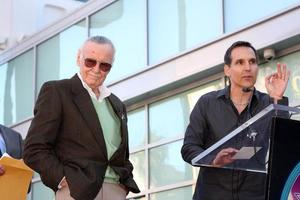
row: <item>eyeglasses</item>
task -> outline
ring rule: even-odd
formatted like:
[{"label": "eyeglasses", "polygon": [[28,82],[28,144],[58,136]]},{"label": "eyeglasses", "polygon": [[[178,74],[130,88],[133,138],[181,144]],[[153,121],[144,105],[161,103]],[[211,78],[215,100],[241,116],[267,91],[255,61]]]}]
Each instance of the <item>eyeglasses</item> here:
[{"label": "eyeglasses", "polygon": [[96,66],[98,62],[99,64],[99,66],[100,70],[101,70],[105,72],[111,71],[110,70],[112,66],[110,63],[103,63],[99,61],[98,61],[95,59],[89,58],[85,58],[84,61],[85,66],[89,68],[92,68]]}]

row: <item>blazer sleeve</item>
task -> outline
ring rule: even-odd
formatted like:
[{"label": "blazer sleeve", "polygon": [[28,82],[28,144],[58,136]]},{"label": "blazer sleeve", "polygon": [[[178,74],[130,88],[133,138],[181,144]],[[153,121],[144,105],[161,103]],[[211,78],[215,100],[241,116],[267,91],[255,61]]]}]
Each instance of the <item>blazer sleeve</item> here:
[{"label": "blazer sleeve", "polygon": [[58,91],[56,87],[55,82],[46,82],[42,87],[37,100],[34,110],[34,117],[32,121],[25,141],[23,155],[24,162],[30,167],[34,170],[39,173],[44,184],[56,191],[58,185],[60,181],[64,176],[63,169],[63,164],[59,160],[55,154],[54,150],[56,138],[59,133],[60,123],[61,123],[62,107],[60,97]]}]

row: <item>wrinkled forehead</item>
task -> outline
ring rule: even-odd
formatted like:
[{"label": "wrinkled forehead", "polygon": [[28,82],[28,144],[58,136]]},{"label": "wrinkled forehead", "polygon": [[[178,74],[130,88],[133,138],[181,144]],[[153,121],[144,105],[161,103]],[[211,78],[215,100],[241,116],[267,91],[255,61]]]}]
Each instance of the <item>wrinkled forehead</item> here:
[{"label": "wrinkled forehead", "polygon": [[104,59],[102,58],[113,60],[114,54],[114,50],[112,46],[110,44],[106,43],[101,44],[93,42],[87,41],[89,42],[85,42],[81,49],[80,48],[81,53],[83,56],[87,56],[100,59]]},{"label": "wrinkled forehead", "polygon": [[231,58],[232,60],[241,59],[256,59],[256,55],[254,51],[250,47],[246,47],[242,46],[243,47],[237,47],[232,50],[231,54]]}]

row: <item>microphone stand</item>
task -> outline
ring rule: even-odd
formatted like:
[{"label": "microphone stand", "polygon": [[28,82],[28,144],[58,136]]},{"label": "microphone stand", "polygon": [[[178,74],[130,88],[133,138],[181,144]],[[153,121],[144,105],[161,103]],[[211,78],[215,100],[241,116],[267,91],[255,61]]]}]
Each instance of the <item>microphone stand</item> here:
[{"label": "microphone stand", "polygon": [[[265,166],[268,162],[268,161],[265,163],[261,162],[257,156],[257,150],[256,141],[256,137],[258,134],[258,132],[252,129],[251,125],[248,126],[250,133],[247,133],[247,137],[251,139],[254,151],[254,157],[258,164]],[[248,114],[247,120],[248,120],[253,117],[252,116],[250,109],[251,104],[253,95],[254,89],[247,87],[241,89],[245,93],[252,92],[250,99],[247,106],[247,116]]]},{"label": "microphone stand", "polygon": [[[252,116],[250,109],[251,104],[253,95],[253,93],[252,93],[248,102],[247,109],[247,120],[248,120],[253,117]],[[249,124],[250,133],[247,134],[247,137],[253,140],[254,142],[255,140],[255,138],[258,133],[252,129],[252,128]],[[242,87],[242,92],[246,93],[251,92],[253,92],[253,89],[248,87],[244,87],[243,89]]]}]

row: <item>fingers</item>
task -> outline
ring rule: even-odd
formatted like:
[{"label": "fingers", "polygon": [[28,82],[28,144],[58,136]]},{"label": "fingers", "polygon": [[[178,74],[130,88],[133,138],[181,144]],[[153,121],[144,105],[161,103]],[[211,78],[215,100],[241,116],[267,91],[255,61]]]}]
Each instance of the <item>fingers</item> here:
[{"label": "fingers", "polygon": [[277,63],[277,78],[284,80],[286,83],[289,80],[290,72],[291,71],[287,70],[287,68],[286,64]]},{"label": "fingers", "polygon": [[5,173],[5,169],[4,166],[0,164],[0,176],[4,174]]},{"label": "fingers", "polygon": [[282,79],[285,80],[287,75],[286,64],[281,65],[283,66],[282,75]]},{"label": "fingers", "polygon": [[227,148],[222,150],[217,154],[217,155],[212,164],[213,164],[213,165],[218,167],[223,166],[232,162],[233,162],[232,156],[233,157],[238,151],[239,150],[232,148]]},{"label": "fingers", "polygon": [[231,155],[236,153],[238,151],[234,151],[236,150],[232,148],[226,148],[228,149],[224,149],[219,152],[218,155],[219,158],[231,156]]},{"label": "fingers", "polygon": [[223,154],[230,155],[234,154],[238,152],[238,150],[233,148],[226,148],[228,149],[223,149],[221,152],[223,151],[225,153]]},{"label": "fingers", "polygon": [[68,186],[68,184],[65,178],[61,183],[61,186],[64,187]]},{"label": "fingers", "polygon": [[279,63],[277,63],[277,72],[278,78],[280,78],[281,79],[283,75],[282,76],[281,64]]},{"label": "fingers", "polygon": [[265,77],[265,83],[269,83],[272,75],[273,74],[269,75]]},{"label": "fingers", "polygon": [[265,85],[268,91],[268,87],[273,84],[276,84],[277,81],[277,84],[283,84],[287,85],[290,76],[290,72],[287,68],[286,64],[277,63],[277,72],[276,72],[265,77]]},{"label": "fingers", "polygon": [[[278,73],[275,73],[271,74],[267,76],[266,75],[265,82],[269,84],[273,82],[274,80],[279,79],[279,74]],[[281,76],[282,78],[282,75]]]}]

